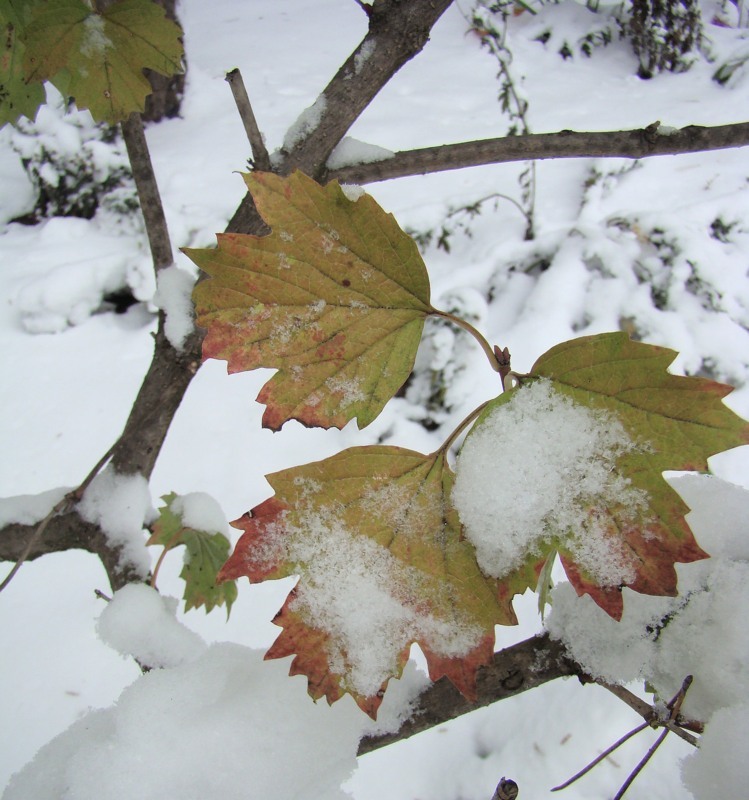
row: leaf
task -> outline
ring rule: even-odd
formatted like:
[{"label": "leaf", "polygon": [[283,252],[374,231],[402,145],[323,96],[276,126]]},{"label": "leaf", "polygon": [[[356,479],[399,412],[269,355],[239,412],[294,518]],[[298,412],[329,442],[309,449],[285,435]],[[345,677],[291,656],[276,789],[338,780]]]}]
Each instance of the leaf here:
[{"label": "leaf", "polygon": [[260,213],[273,231],[262,237],[239,234],[219,234],[217,250],[184,250],[211,279],[199,283],[194,292],[198,325],[207,329],[202,357],[226,359],[230,373],[264,367],[279,369],[257,396],[266,406],[262,425],[276,431],[291,418],[308,426],[341,427],[356,416],[360,429],[371,423],[409,377],[426,317],[431,312],[428,275],[415,244],[367,194],[351,202],[335,181],[323,187],[298,171],[286,179],[266,172],[244,176]]},{"label": "leaf", "polygon": [[[698,546],[684,517],[689,509],[661,475],[666,470],[708,470],[707,457],[749,441],[749,425],[721,402],[732,388],[706,379],[675,376],[666,371],[677,354],[670,350],[632,341],[622,332],[579,338],[554,347],[539,359],[520,387],[499,397],[487,407],[466,439],[463,452],[478,451],[470,442],[493,424],[496,438],[486,444],[495,451],[510,449],[501,459],[503,472],[494,476],[495,483],[520,472],[541,498],[549,496],[542,469],[539,478],[527,460],[529,448],[539,446],[551,485],[560,471],[569,471],[565,493],[560,492],[556,508],[528,534],[525,558],[535,559],[557,550],[568,577],[579,594],[587,593],[615,619],[622,617],[622,586],[650,595],[676,595],[675,562],[687,563],[707,557]],[[583,426],[588,440],[564,444],[571,453],[577,453],[568,464],[556,456],[555,441],[564,441],[553,425],[563,426],[560,409],[565,413],[588,414]],[[546,428],[542,445],[511,439],[509,430],[520,431],[526,417]],[[542,421],[543,391],[550,391],[556,405],[547,424]],[[470,540],[476,541],[466,518],[473,512],[459,496],[455,499]],[[607,476],[595,496],[585,488],[597,468]],[[517,502],[516,514],[531,522],[534,510]],[[500,579],[506,577],[496,564],[488,571]],[[496,524],[496,537],[507,536],[502,524]],[[514,525],[513,532],[523,533],[522,522]],[[548,386],[531,394],[533,386]],[[459,461],[458,485],[463,478]]]},{"label": "leaf", "polygon": [[480,574],[472,547],[461,538],[458,520],[448,501],[454,477],[441,453],[428,456],[394,446],[370,446],[349,449],[331,458],[266,476],[276,494],[232,524],[244,531],[218,580],[247,577],[253,582],[299,575],[299,581],[274,621],[284,629],[265,657],[277,658],[295,654],[290,673],[307,675],[310,694],[316,699],[324,696],[332,703],[348,691],[364,711],[375,717],[388,678],[400,675],[412,642],[417,641],[425,654],[433,681],[445,675],[468,699],[475,699],[476,670],[493,657],[494,624],[516,624],[511,605],[512,595],[536,584],[538,572],[514,576],[515,583],[502,586]]},{"label": "leaf", "polygon": [[226,605],[227,617],[237,596],[237,588],[234,582],[217,583],[217,573],[229,554],[230,541],[220,532],[200,530],[185,526],[178,506],[174,507],[178,496],[172,493],[161,498],[167,503],[160,511],[159,518],[152,526],[152,534],[146,544],[163,546],[166,552],[180,545],[185,545],[186,549],[184,563],[180,576],[185,582],[184,598],[186,611],[192,608],[205,607],[206,614],[216,606]]},{"label": "leaf", "polygon": [[43,85],[37,81],[26,81],[23,69],[23,61],[25,46],[23,42],[24,16],[25,5],[11,0],[0,0],[0,31],[2,35],[2,43],[0,51],[0,129],[7,123],[15,124],[22,115],[34,121],[39,106],[46,101]]},{"label": "leaf", "polygon": [[181,72],[183,52],[180,27],[167,18],[163,9],[151,0],[119,0],[100,13],[81,0],[49,0],[36,11],[26,31],[25,69],[28,80],[51,80],[65,94],[73,97],[79,109],[88,108],[95,120],[113,123],[127,118],[131,112],[144,110],[146,97],[153,91],[142,71],[147,68],[166,76]]}]

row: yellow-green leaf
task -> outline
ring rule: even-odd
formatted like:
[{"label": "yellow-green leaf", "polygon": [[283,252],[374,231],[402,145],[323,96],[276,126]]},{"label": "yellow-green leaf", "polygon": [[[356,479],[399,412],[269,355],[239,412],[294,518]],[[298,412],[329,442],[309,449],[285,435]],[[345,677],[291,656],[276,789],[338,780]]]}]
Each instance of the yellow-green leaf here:
[{"label": "yellow-green leaf", "polygon": [[41,82],[34,80],[27,81],[23,66],[25,46],[23,40],[26,4],[4,0],[0,0],[0,35],[2,39],[0,43],[0,128],[7,123],[15,124],[22,115],[33,121],[40,105],[45,101],[45,93]]},{"label": "yellow-green leaf", "polygon": [[234,552],[219,574],[219,579],[249,578],[252,582],[294,575],[301,577],[275,620],[283,629],[267,657],[294,655],[291,672],[308,676],[310,695],[333,701],[349,691],[364,710],[374,716],[389,678],[400,674],[412,642],[417,641],[425,654],[433,681],[446,675],[467,698],[475,697],[476,669],[493,658],[494,624],[515,624],[511,595],[537,583],[537,570],[511,586],[484,577],[478,569],[473,548],[461,537],[459,524],[449,502],[453,475],[441,453],[428,456],[396,447],[374,446],[349,449],[329,459],[268,475],[275,495],[232,524],[244,530]]},{"label": "yellow-green leaf", "polygon": [[[561,344],[541,357],[521,385],[490,403],[466,439],[459,461],[456,501],[468,537],[475,543],[483,569],[500,580],[510,577],[515,567],[557,551],[571,582],[580,594],[587,593],[614,618],[622,616],[622,587],[653,595],[675,595],[678,587],[674,564],[705,558],[684,518],[689,509],[661,475],[666,470],[708,470],[708,456],[749,442],[749,424],[734,414],[722,401],[732,388],[709,380],[676,376],[666,370],[677,354],[666,349],[631,341],[624,333],[611,333],[577,339]],[[480,508],[488,490],[493,491],[490,507]],[[491,516],[494,505],[502,512]]]},{"label": "yellow-green leaf", "polygon": [[260,214],[273,231],[267,236],[219,234],[217,249],[184,251],[211,278],[198,284],[194,293],[198,325],[208,329],[203,347],[204,358],[227,359],[230,373],[264,367],[279,369],[277,373],[263,388],[257,400],[266,405],[263,426],[276,430],[291,418],[310,426],[341,427],[356,417],[361,428],[372,422],[410,375],[426,316],[431,312],[428,275],[415,243],[368,194],[350,201],[335,181],[323,187],[298,171],[286,179],[269,173],[255,173],[245,177]]},{"label": "yellow-green leaf", "polygon": [[117,122],[128,117],[131,112],[144,110],[146,96],[153,91],[142,70],[148,68],[167,76],[181,72],[183,52],[180,27],[167,18],[163,9],[150,0],[119,0],[100,13],[81,0],[49,0],[36,10],[26,30],[25,70],[27,79],[59,82],[61,91],[73,97],[79,108],[88,108],[97,121]]}]

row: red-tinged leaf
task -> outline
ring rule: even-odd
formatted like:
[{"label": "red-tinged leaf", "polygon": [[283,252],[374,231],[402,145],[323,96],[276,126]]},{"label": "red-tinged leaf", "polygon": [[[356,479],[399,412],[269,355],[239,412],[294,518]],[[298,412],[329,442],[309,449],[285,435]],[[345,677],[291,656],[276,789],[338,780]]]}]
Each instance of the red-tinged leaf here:
[{"label": "red-tinged leaf", "polygon": [[463,538],[449,499],[453,477],[441,453],[428,456],[395,447],[374,446],[349,449],[331,458],[267,476],[276,494],[233,524],[245,531],[218,578],[231,580],[245,575],[252,581],[299,575],[299,581],[275,621],[284,628],[268,655],[272,658],[295,654],[292,671],[308,675],[310,695],[334,701],[348,691],[365,711],[374,716],[389,678],[400,675],[411,643],[417,641],[425,653],[433,680],[446,675],[468,698],[475,697],[476,669],[492,659],[494,624],[515,624],[511,596],[535,584],[537,575],[513,576],[514,584],[502,586],[480,573],[472,547]]},{"label": "red-tinged leaf", "polygon": [[[720,402],[732,389],[705,379],[675,376],[666,371],[676,355],[673,351],[631,341],[623,332],[581,338],[557,346],[539,359],[520,387],[504,394],[487,407],[467,438],[460,459],[455,500],[468,536],[476,545],[480,564],[486,572],[501,580],[523,564],[556,551],[577,593],[587,593],[617,620],[622,615],[622,586],[650,595],[675,595],[678,587],[674,563],[687,563],[706,557],[694,539],[684,516],[690,510],[662,477],[665,470],[708,470],[707,457],[749,441],[749,425]],[[490,506],[482,508],[482,493],[492,488],[499,513],[489,520]],[[486,459],[495,459],[492,477],[483,484],[481,475],[487,473]]]},{"label": "red-tinged leaf", "polygon": [[277,373],[262,389],[257,400],[267,406],[262,425],[275,431],[291,418],[310,426],[341,428],[354,417],[361,428],[373,421],[410,375],[426,316],[430,313],[428,276],[415,244],[367,194],[351,202],[335,181],[323,187],[298,171],[286,179],[266,172],[244,176],[260,213],[273,232],[261,237],[238,234],[219,234],[217,249],[184,251],[211,278],[198,284],[194,293],[198,325],[207,329],[202,356],[227,360],[230,373],[263,367],[279,369]]}]

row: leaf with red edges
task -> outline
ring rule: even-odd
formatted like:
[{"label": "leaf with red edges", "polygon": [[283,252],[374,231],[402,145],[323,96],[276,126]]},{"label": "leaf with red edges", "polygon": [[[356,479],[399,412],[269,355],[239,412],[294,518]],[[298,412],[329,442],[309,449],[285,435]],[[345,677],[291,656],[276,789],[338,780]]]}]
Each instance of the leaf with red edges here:
[{"label": "leaf with red edges", "polygon": [[441,453],[428,456],[395,447],[375,446],[350,449],[328,459],[267,476],[276,494],[232,524],[244,531],[219,577],[226,580],[245,576],[254,581],[300,575],[299,581],[275,621],[284,628],[267,656],[278,657],[295,654],[291,672],[307,675],[310,695],[334,701],[348,691],[365,711],[374,716],[389,678],[400,675],[412,642],[418,642],[426,656],[433,680],[446,675],[467,698],[475,698],[476,669],[493,658],[494,624],[516,624],[511,602],[513,595],[535,585],[537,571],[502,587],[480,573],[472,546],[461,537],[459,524],[448,500],[454,477]]},{"label": "leaf with red edges", "polygon": [[[454,501],[484,571],[501,580],[556,551],[577,593],[587,593],[614,618],[622,617],[622,586],[650,595],[675,595],[678,587],[674,563],[688,563],[705,557],[684,518],[688,508],[661,475],[665,470],[708,470],[707,457],[749,442],[749,425],[721,402],[732,388],[706,379],[675,376],[666,371],[676,355],[673,351],[632,341],[623,332],[579,338],[555,347],[540,358],[518,388],[504,394],[488,405],[467,438],[460,456]],[[482,509],[482,494],[494,489],[491,505]],[[506,513],[491,514],[495,503]]]},{"label": "leaf with red edges", "polygon": [[362,428],[373,421],[410,375],[426,316],[431,312],[428,275],[414,241],[367,194],[352,202],[335,182],[322,186],[298,171],[286,179],[266,172],[244,176],[260,214],[273,231],[268,235],[219,234],[217,249],[184,251],[211,278],[198,284],[194,293],[198,325],[207,329],[202,356],[227,360],[230,373],[263,367],[279,369],[261,391],[257,400],[267,406],[262,425],[277,431],[290,418],[309,426],[341,428],[354,417]]}]

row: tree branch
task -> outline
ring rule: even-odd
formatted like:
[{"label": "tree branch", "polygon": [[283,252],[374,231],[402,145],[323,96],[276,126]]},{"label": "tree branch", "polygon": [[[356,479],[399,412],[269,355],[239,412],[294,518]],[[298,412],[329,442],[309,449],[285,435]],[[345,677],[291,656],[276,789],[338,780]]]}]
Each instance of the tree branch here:
[{"label": "tree branch", "polygon": [[475,703],[468,702],[447,679],[443,678],[431,685],[419,697],[413,714],[397,732],[364,738],[360,743],[358,754],[361,755],[416,734],[474,710],[516,695],[560,677],[582,675],[581,668],[567,656],[563,645],[545,633],[526,640],[496,653],[492,664],[479,669],[477,679],[477,699]]},{"label": "tree branch", "polygon": [[174,260],[165,216],[145,136],[141,117],[138,112],[133,112],[121,125],[122,132],[129,158],[148,237],[155,270],[170,266]]},{"label": "tree branch", "polygon": [[25,560],[30,561],[47,554],[74,549],[81,549],[94,554],[100,559],[108,576],[113,592],[133,581],[139,581],[143,578],[124,562],[121,566],[121,549],[112,545],[97,524],[85,521],[75,509],[52,517],[49,521],[42,537],[33,537],[39,524],[27,525],[13,523],[3,528],[0,537],[0,561],[18,561],[28,548]]},{"label": "tree branch", "polygon": [[523,135],[445,145],[399,152],[391,158],[371,163],[347,166],[328,171],[324,179],[343,183],[364,184],[391,179],[476,166],[531,160],[604,157],[637,158],[698,152],[749,146],[749,122],[712,127],[690,126],[676,130],[660,129],[658,122],[645,128],[625,131],[591,132],[560,131],[556,133]]},{"label": "tree branch", "polygon": [[[285,153],[282,149],[283,162],[276,171],[285,176],[298,169],[319,180],[324,176],[326,162],[335,147],[373,99],[403,65],[421,51],[428,40],[431,29],[453,0],[376,0],[369,15],[369,30],[363,40],[334,76],[317,100],[320,116],[316,126]],[[243,200],[226,229],[231,232],[248,232],[251,224],[251,199],[249,193]]]},{"label": "tree branch", "polygon": [[261,171],[271,171],[271,166],[270,158],[266,148],[251,105],[241,73],[239,69],[234,69],[226,73],[225,79],[230,87],[251,148],[254,168]]}]

